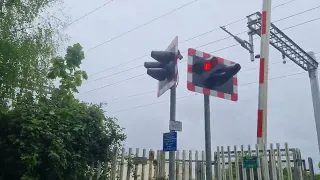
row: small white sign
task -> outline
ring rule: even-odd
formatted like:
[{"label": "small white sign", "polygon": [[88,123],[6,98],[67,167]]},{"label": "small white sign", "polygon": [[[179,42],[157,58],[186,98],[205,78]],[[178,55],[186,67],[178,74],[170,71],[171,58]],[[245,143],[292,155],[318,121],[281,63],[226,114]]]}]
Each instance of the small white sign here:
[{"label": "small white sign", "polygon": [[170,131],[182,131],[182,122],[178,121],[170,121],[169,128]]}]

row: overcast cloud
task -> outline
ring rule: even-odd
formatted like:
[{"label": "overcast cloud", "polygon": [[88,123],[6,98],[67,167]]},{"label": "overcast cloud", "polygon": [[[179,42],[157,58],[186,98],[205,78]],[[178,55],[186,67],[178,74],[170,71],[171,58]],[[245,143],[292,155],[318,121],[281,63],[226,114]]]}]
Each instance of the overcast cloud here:
[{"label": "overcast cloud", "polygon": [[[143,62],[153,60],[150,56],[111,69],[96,75],[90,75],[97,72],[123,63],[150,53],[151,50],[164,50],[176,35],[180,42],[208,31],[243,18],[250,14],[261,10],[262,1],[250,0],[235,1],[231,0],[199,0],[179,10],[138,29],[91,50],[88,49],[108,40],[192,1],[182,0],[154,0],[150,1],[142,0],[115,0],[109,4],[70,26],[67,30],[71,44],[79,42],[84,47],[86,58],[82,67],[89,74],[89,81],[97,78],[104,77],[140,65],[141,67],[90,83],[84,84],[81,89],[81,93],[107,85],[118,82],[145,72],[145,75],[78,96],[81,100],[89,102],[108,102],[113,99],[157,90],[157,82],[146,74]],[[273,78],[269,83],[268,118],[268,143],[281,143],[288,142],[290,147],[300,148],[303,156],[319,159],[309,79],[307,73],[280,78],[279,77],[304,72],[301,68],[290,61],[282,65],[281,54],[271,46],[270,57],[269,78]],[[258,83],[250,83],[258,81],[258,61],[250,62],[248,52],[239,45],[231,48],[215,52],[215,55],[240,63],[243,68],[238,77],[239,85],[239,102],[233,102],[222,99],[211,97],[211,115],[212,147],[255,144],[256,138],[258,91]],[[157,99],[156,92],[108,103],[106,115],[117,117],[121,126],[125,128],[125,132],[128,136],[125,147],[162,149],[162,133],[168,132],[169,108],[169,92]],[[204,135],[203,96],[199,94],[190,97],[177,100],[177,111],[176,120],[183,121],[183,131],[178,134],[178,149],[183,150],[204,150]],[[320,21],[316,21],[283,31],[306,51],[320,52],[319,36]],[[280,19],[320,5],[317,0],[297,0],[272,10],[272,21]],[[69,8],[69,15],[73,21],[105,3],[105,0],[86,1],[70,0],[64,4]],[[179,50],[184,51],[188,48],[193,48],[227,36],[221,29],[195,39],[179,44]],[[309,12],[275,23],[280,29],[292,26],[319,17],[320,8]],[[186,89],[186,63],[179,63],[179,84],[177,90],[177,97],[193,94]],[[196,49],[209,53],[237,43],[232,38],[204,46]],[[233,33],[237,33],[247,30],[245,19],[226,28]],[[272,6],[280,5],[290,0],[274,0]],[[256,39],[255,44],[255,51],[259,54],[260,39]],[[167,102],[146,106],[142,105],[161,101]],[[241,34],[242,39],[248,39],[247,34]],[[188,59],[187,54],[183,52],[184,60]],[[140,108],[132,107],[144,106]]]}]

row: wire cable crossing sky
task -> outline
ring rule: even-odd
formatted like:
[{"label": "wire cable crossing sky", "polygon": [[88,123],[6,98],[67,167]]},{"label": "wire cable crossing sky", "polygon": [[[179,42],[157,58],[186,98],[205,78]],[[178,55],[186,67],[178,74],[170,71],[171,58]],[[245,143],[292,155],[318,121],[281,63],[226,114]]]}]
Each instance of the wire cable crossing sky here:
[{"label": "wire cable crossing sky", "polygon": [[[124,80],[107,85],[94,89],[78,94],[81,95],[96,91],[101,89],[109,87],[116,84],[121,83],[126,81],[131,80],[135,78],[140,77],[144,75],[145,75],[145,73],[141,73],[141,74],[128,78]],[[317,18],[301,23],[294,25],[283,29],[281,30],[286,30],[291,29],[295,27],[297,27],[305,24],[308,23],[318,20],[320,20],[320,16],[319,18]],[[234,44],[236,45],[232,45],[215,51],[211,52],[212,53],[219,51],[221,51],[235,46],[239,44]],[[178,63],[186,62],[187,61],[182,61]],[[125,72],[127,71],[122,71]],[[256,37],[255,39],[257,39]]]},{"label": "wire cable crossing sky", "polygon": [[[146,54],[141,56],[117,65],[91,74],[90,76],[93,76],[101,73],[112,69],[118,67],[119,67],[124,64],[136,61],[149,56],[149,54]],[[204,33],[199,34],[195,36],[189,38],[178,43],[184,43],[189,41],[200,37],[216,31],[220,30],[220,27],[217,27],[217,28],[210,30]],[[295,16],[298,15],[314,10],[319,8],[318,6],[314,8],[313,8],[297,13],[275,21],[273,22],[278,22]],[[246,19],[247,18],[243,18],[233,22],[223,25],[225,27],[230,26],[237,23],[242,21]],[[284,6],[298,0],[292,0],[274,7],[272,8],[276,8]],[[246,30],[236,34],[237,35],[243,34],[247,32]],[[197,48],[202,47],[213,43],[208,43],[195,48]],[[222,40],[232,38],[229,36],[227,37],[220,40]],[[131,32],[131,30],[130,30],[126,32]],[[218,41],[220,41],[219,39]]]},{"label": "wire cable crossing sky", "polygon": [[[240,64],[241,68],[237,76],[239,98],[237,102],[221,100],[211,97],[211,124],[212,146],[233,145],[240,145],[255,144],[257,140],[257,104],[259,72],[259,60],[260,38],[256,33],[252,39],[255,59],[231,36],[221,29],[221,24],[232,34],[250,42],[248,18],[252,13],[261,12],[261,1],[248,0],[238,1],[229,0],[218,2],[205,0],[149,1],[138,0],[133,2],[120,0],[105,1],[100,0],[90,3],[71,0],[72,13],[76,14],[73,22],[74,26],[69,25],[68,34],[72,42],[79,42],[84,48],[86,58],[80,68],[89,74],[89,79],[84,82],[76,96],[82,101],[90,103],[106,102],[105,112],[107,116],[116,117],[128,136],[125,147],[162,149],[162,134],[168,130],[169,120],[169,91],[157,99],[157,82],[148,76],[144,67],[144,61],[152,60],[150,54],[152,50],[165,49],[172,38],[179,36],[178,47],[183,59],[178,61],[179,84],[176,90],[177,103],[175,120],[183,122],[183,131],[179,132],[178,149],[183,150],[203,150],[204,145],[203,116],[204,105],[198,93],[188,91],[187,84],[189,76],[187,66],[188,58],[187,49],[192,48]],[[301,70],[289,56],[284,56],[275,47],[270,47],[268,102],[268,136],[267,141],[283,143],[288,142],[291,148],[300,148],[304,156],[313,158],[318,162],[313,112],[312,95],[310,91],[310,80],[307,72]],[[272,0],[271,22],[305,51],[320,52],[318,41],[320,35],[317,31],[320,27],[320,3],[316,0]]]}]

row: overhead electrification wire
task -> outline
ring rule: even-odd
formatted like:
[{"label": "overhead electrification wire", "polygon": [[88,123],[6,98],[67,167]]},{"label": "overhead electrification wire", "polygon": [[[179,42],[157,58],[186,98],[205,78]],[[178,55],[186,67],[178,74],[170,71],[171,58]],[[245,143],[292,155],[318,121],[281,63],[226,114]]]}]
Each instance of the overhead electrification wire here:
[{"label": "overhead electrification wire", "polygon": [[132,76],[132,77],[119,81],[118,81],[114,83],[109,84],[101,87],[90,90],[83,93],[78,94],[80,95],[86,94],[100,89],[101,89],[112,86],[116,84],[118,84],[129,80],[145,75],[143,74],[139,74],[135,76]]},{"label": "overhead electrification wire", "polygon": [[[220,27],[214,29],[212,29],[208,31],[192,37],[178,43],[183,43],[197,38],[213,32],[216,31],[220,30]],[[286,5],[295,1],[298,1],[296,0],[291,0],[273,7],[272,9],[275,9],[282,6]],[[233,22],[229,23],[225,25],[224,26],[224,27],[232,25],[247,19],[248,18],[241,18],[243,19],[239,19]]]},{"label": "overhead electrification wire", "polygon": [[[115,0],[111,0],[93,10],[87,13],[80,17],[68,24],[67,24],[61,28],[61,30],[65,29],[76,22],[86,17],[96,11],[109,4]],[[25,27],[21,28],[15,31],[17,32],[27,29],[31,28],[35,28],[35,26],[38,25],[40,25],[46,21],[47,20],[45,20],[41,21],[42,22],[36,24],[36,25],[32,25]],[[55,18],[57,18],[53,15],[49,16]]]},{"label": "overhead electrification wire", "polygon": [[98,7],[87,13],[73,21],[66,26],[71,26],[69,25],[73,24],[78,21],[88,16],[98,10],[106,6],[115,0],[111,0]]},{"label": "overhead electrification wire", "polygon": [[[146,54],[141,56],[130,60],[114,66],[109,68],[104,69],[100,71],[93,73],[90,75],[88,76],[93,76],[101,73],[112,69],[115,68],[119,67],[125,64],[136,61],[149,56],[149,54]],[[202,36],[213,32],[216,31],[220,30],[220,26],[216,28],[200,34],[189,38],[183,41],[182,41],[178,43],[183,43]],[[243,18],[238,20],[237,20],[233,22],[223,25],[224,27],[232,25],[241,21],[245,20],[247,18]],[[286,5],[295,1],[298,1],[296,0],[290,0],[290,1],[280,4],[274,7],[273,8],[273,9]],[[93,47],[97,47],[101,45],[96,45],[96,46]],[[121,36],[125,35],[126,34],[120,35],[122,34],[118,35]],[[112,38],[108,40],[109,43],[109,40],[114,39]],[[164,14],[167,15],[168,15],[168,13]],[[93,49],[93,48],[92,48],[91,48],[88,50]],[[125,33],[129,33],[128,31]],[[118,38],[117,36],[114,38]],[[194,1],[190,2],[193,3],[193,2]],[[130,31],[133,29],[129,30]],[[181,10],[181,7],[180,8]],[[171,12],[172,14],[172,11]]]},{"label": "overhead electrification wire", "polygon": [[[113,85],[118,84],[122,82],[126,82],[125,81],[133,79],[137,77],[145,75],[145,73],[141,73],[141,74],[125,79],[118,82],[107,85],[97,88],[84,92],[85,93],[80,93],[79,95],[87,94],[88,93],[98,90],[108,87],[112,86]],[[320,17],[307,21],[303,22],[289,27],[282,29],[282,31],[294,28],[317,20],[320,20]],[[217,51],[215,51],[209,53],[213,53],[215,52],[224,50],[235,46],[239,44],[233,44],[235,45],[228,46],[224,48],[216,50]],[[253,38],[256,39],[258,38]]]},{"label": "overhead electrification wire", "polygon": [[[307,21],[291,26],[283,29],[281,30],[283,31],[297,27],[314,21],[320,20],[320,16],[319,18],[317,18]],[[235,44],[228,46],[225,47],[211,52],[209,53],[212,53],[220,51],[234,47],[240,44],[236,43]],[[260,37],[256,37],[255,39],[254,37],[254,40],[259,38]]]},{"label": "overhead electrification wire", "polygon": [[[152,105],[164,103],[169,102],[168,100],[163,100],[165,101],[160,101],[147,104],[136,106],[133,107],[120,110],[111,112],[109,113],[114,113],[126,111],[130,110],[144,107]],[[291,74],[288,75],[280,76],[273,78],[269,78],[269,82],[270,81],[278,79],[285,78],[293,76],[302,74],[306,74],[306,72],[300,72]],[[183,99],[191,97],[198,95],[200,94],[189,94],[191,95],[180,96],[182,97],[177,97],[177,100]],[[255,82],[245,83],[239,86],[241,87],[249,85],[258,83],[257,81]]]},{"label": "overhead electrification wire", "polygon": [[107,76],[102,77],[89,81],[85,82],[84,84],[92,83],[93,82],[103,79],[108,78],[115,75],[120,74],[124,72],[130,71],[131,70],[136,69],[140,67],[141,67],[141,65],[137,65],[139,66],[136,66],[126,69],[125,70],[114,73]]},{"label": "overhead electrification wire", "polygon": [[[139,66],[132,67],[115,73],[108,75],[89,81],[83,84],[86,84],[97,81],[103,79],[108,78],[112,76],[126,72],[142,67],[142,65],[137,65]],[[316,6],[316,7],[311,8],[301,12],[296,13],[286,17],[285,17],[272,22],[274,23],[279,22],[283,20],[291,18],[308,12],[316,9],[320,8],[320,6]],[[194,48],[198,48],[203,47],[208,45],[217,43],[224,40],[232,38],[232,36],[228,36],[221,38],[201,45],[200,45]],[[301,24],[299,24],[283,29],[284,30],[288,29],[305,24],[313,21],[318,20],[318,18],[316,19],[310,20],[310,22],[308,21]],[[243,31],[235,34],[236,35],[240,35],[246,33],[247,33],[247,31]],[[233,47],[238,45],[238,43],[237,43],[230,46],[226,47],[227,48]],[[224,48],[214,51],[215,52],[226,49]],[[181,63],[186,62],[186,60],[183,60],[178,63]],[[184,53],[188,51],[186,49],[185,51],[181,51],[181,53]],[[149,56],[149,54],[147,55],[143,55],[145,56]],[[140,59],[142,58],[141,56]],[[138,59],[140,58],[135,58]],[[255,39],[257,39],[256,37]],[[101,70],[100,72],[102,72]]]},{"label": "overhead electrification wire", "polygon": [[90,51],[105,44],[114,40],[125,35],[138,29],[151,23],[164,17],[177,11],[181,9],[198,1],[199,0],[194,0],[192,1],[187,3],[173,10],[166,13],[151,20],[138,26],[127,31],[121,34],[107,40],[87,50]]}]

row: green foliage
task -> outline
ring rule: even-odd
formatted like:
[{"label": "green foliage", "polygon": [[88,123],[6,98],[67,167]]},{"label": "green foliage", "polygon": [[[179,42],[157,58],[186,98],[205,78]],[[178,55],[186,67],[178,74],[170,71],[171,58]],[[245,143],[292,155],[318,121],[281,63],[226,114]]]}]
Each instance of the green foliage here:
[{"label": "green foliage", "polygon": [[[47,19],[44,15],[48,8],[55,5],[59,0],[8,0],[0,1],[0,129],[0,180],[10,179],[15,180],[63,180],[67,179],[78,180],[86,180],[90,174],[89,170],[96,170],[97,162],[100,162],[105,170],[105,161],[110,163],[113,153],[113,148],[118,147],[125,138],[121,128],[117,124],[115,118],[106,117],[102,108],[104,104],[91,104],[83,103],[76,99],[73,94],[78,92],[77,88],[82,84],[82,80],[88,78],[85,71],[80,70],[80,65],[85,57],[80,43],[69,46],[64,57],[54,57],[57,53],[61,44],[64,40],[61,29],[66,26],[60,19],[51,15]],[[53,82],[60,79],[60,86],[52,91]],[[107,169],[102,177],[107,179],[109,170]]]},{"label": "green foliage", "polygon": [[1,166],[2,178],[12,177],[11,179],[22,177],[38,179],[84,179],[88,163],[90,165],[99,161],[111,160],[113,147],[121,145],[119,143],[124,140],[125,136],[121,133],[121,129],[116,123],[114,118],[108,118],[104,116],[101,105],[96,105],[81,103],[70,96],[65,95],[62,91],[57,91],[49,98],[43,98],[35,104],[31,94],[24,96],[25,100],[17,105],[15,109],[6,114],[1,114],[1,122],[0,126],[3,131],[1,131],[0,145]]},{"label": "green foliage", "polygon": [[[67,179],[80,180],[88,179],[90,168],[96,169],[97,162],[111,162],[114,147],[120,147],[121,143],[126,137],[122,132],[122,130],[116,122],[116,118],[105,117],[103,108],[104,104],[89,104],[81,102],[74,97],[72,92],[81,84],[83,78],[87,78],[84,71],[78,70],[84,55],[80,44],[76,44],[68,47],[65,58],[57,57],[53,58],[49,74],[50,79],[60,78],[61,86],[53,91],[50,96],[34,96],[34,93],[28,92],[20,94],[13,108],[4,112],[0,112],[0,126],[1,130],[0,135],[0,180],[8,179],[37,180],[43,179],[50,180],[63,180]],[[108,177],[107,171],[102,177]]]},{"label": "green foliage", "polygon": [[60,78],[60,89],[63,90],[70,92],[78,92],[77,87],[82,85],[82,79],[87,79],[88,77],[85,71],[80,70],[80,66],[81,62],[84,58],[84,53],[82,49],[83,49],[79,43],[72,45],[67,48],[67,52],[64,58],[60,57],[56,57],[52,59],[51,64],[52,62],[52,68],[51,66],[50,71],[47,76],[49,79],[53,79]]},{"label": "green foliage", "polygon": [[16,102],[19,95],[28,92],[33,92],[34,94],[43,95],[46,93],[45,87],[51,85],[46,76],[49,70],[50,58],[55,55],[59,47],[59,45],[63,40],[63,36],[59,28],[64,25],[58,18],[47,18],[43,16],[46,9],[54,5],[57,0],[26,0],[22,1],[18,0],[8,0],[0,2],[0,108],[5,109],[9,102],[14,105]]}]

